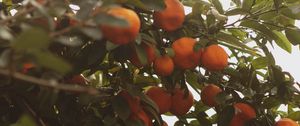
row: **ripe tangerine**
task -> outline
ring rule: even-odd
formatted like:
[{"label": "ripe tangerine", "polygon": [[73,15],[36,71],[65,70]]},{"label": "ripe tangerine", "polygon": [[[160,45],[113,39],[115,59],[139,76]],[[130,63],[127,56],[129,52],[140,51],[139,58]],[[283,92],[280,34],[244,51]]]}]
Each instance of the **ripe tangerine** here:
[{"label": "ripe tangerine", "polygon": [[172,47],[175,53],[175,55],[173,58],[173,60],[176,66],[181,69],[192,69],[196,67],[200,62],[201,54],[202,51],[201,50],[197,51],[194,51],[194,47],[196,43],[196,40],[192,38],[187,37],[183,37],[173,42]]},{"label": "ripe tangerine", "polygon": [[155,59],[154,64],[154,70],[157,75],[163,76],[167,76],[171,75],[174,69],[174,64],[172,58],[168,57],[170,56],[165,55],[160,57],[159,57]]},{"label": "ripe tangerine", "polygon": [[287,118],[283,118],[281,119],[275,123],[275,126],[299,126],[299,124],[297,124],[294,120]]},{"label": "ripe tangerine", "polygon": [[172,98],[171,96],[172,102],[172,103],[170,111],[171,113],[177,116],[180,116],[186,114],[190,109],[193,106],[194,100],[192,93],[189,90],[188,96],[185,97],[185,94],[184,90],[183,90],[179,88],[175,88],[172,93],[173,93]]},{"label": "ripe tangerine", "polygon": [[217,45],[211,45],[207,47],[206,47],[202,55],[201,62],[203,66],[204,67],[208,70],[212,71],[216,71],[223,70],[228,64],[228,56],[224,49],[221,47]]},{"label": "ripe tangerine", "polygon": [[171,95],[164,89],[160,87],[154,86],[152,87],[146,91],[146,95],[152,100],[155,102],[159,109],[159,113],[161,114],[165,113],[169,111],[172,104],[171,101]]},{"label": "ripe tangerine", "polygon": [[154,23],[157,26],[165,30],[166,31],[173,31],[181,27],[184,21],[185,17],[184,8],[182,4],[179,0],[164,0],[166,7],[164,10],[160,11],[155,11],[153,15]]},{"label": "ripe tangerine", "polygon": [[141,25],[140,20],[137,14],[132,10],[121,7],[112,7],[114,8],[110,8],[107,13],[110,15],[114,16],[117,18],[123,19],[127,21],[128,25],[127,27],[114,26],[108,25],[101,25],[101,29],[105,38],[115,44],[120,45],[127,44],[135,39],[139,32],[140,26]]},{"label": "ripe tangerine", "polygon": [[206,86],[202,89],[201,94],[201,101],[206,105],[210,107],[214,107],[217,106],[217,101],[216,103],[215,98],[221,91],[222,93],[222,89],[217,86],[213,84],[210,84]]}]

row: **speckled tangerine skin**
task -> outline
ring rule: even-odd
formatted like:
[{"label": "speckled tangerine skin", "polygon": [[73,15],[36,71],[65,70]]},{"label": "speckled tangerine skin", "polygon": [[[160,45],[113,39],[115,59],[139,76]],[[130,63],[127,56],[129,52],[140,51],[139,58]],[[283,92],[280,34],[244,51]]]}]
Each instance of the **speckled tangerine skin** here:
[{"label": "speckled tangerine skin", "polygon": [[216,103],[215,98],[221,91],[222,93],[222,89],[217,86],[213,84],[210,84],[206,86],[202,89],[201,93],[200,97],[201,95],[201,101],[206,105],[210,107],[214,107],[217,106],[217,101]]},{"label": "speckled tangerine skin", "polygon": [[171,103],[171,94],[169,94],[166,90],[161,87],[153,86],[155,87],[152,87],[146,91],[146,95],[155,102],[159,109],[159,113],[161,114],[165,113],[169,111],[172,104]]},{"label": "speckled tangerine skin", "polygon": [[170,111],[171,113],[177,116],[181,116],[186,114],[190,109],[193,106],[194,100],[192,93],[189,90],[189,93],[187,97],[184,96],[184,90],[183,90],[179,88],[175,88],[173,91],[173,94],[171,98],[172,98],[172,103]]},{"label": "speckled tangerine skin", "polygon": [[154,23],[157,26],[161,28],[166,31],[173,31],[181,27],[184,21],[185,17],[184,8],[182,4],[179,0],[165,0],[166,7],[164,10],[160,11],[155,11],[153,15]]},{"label": "speckled tangerine skin", "polygon": [[173,59],[175,66],[181,69],[193,69],[197,66],[199,65],[202,51],[201,50],[197,51],[194,51],[194,47],[196,43],[196,40],[192,38],[187,37],[183,37],[173,42],[172,47],[175,53],[175,55],[173,58]]},{"label": "speckled tangerine skin", "polygon": [[297,124],[294,120],[287,118],[283,118],[281,119],[275,123],[275,126],[299,126],[299,124]]},{"label": "speckled tangerine skin", "polygon": [[142,45],[142,47],[146,52],[147,60],[147,64],[142,64],[139,59],[138,56],[137,52],[136,51],[132,51],[131,55],[130,60],[133,65],[137,67],[142,67],[150,64],[154,61],[156,57],[155,53],[155,49],[153,45],[142,43],[141,47]]},{"label": "speckled tangerine skin", "polygon": [[226,67],[228,66],[228,56],[224,49],[221,47],[217,45],[211,45],[207,47],[206,47],[202,55],[201,61],[203,68],[204,66],[207,70],[214,71],[218,71],[222,70]]},{"label": "speckled tangerine skin", "polygon": [[114,8],[110,8],[107,13],[118,18],[123,19],[127,21],[129,25],[128,27],[113,26],[105,25],[101,25],[101,29],[104,37],[105,38],[115,44],[120,45],[128,44],[129,42],[133,42],[138,34],[139,33],[140,25],[141,25],[140,20],[137,14],[132,10],[121,7],[112,7]]},{"label": "speckled tangerine skin", "polygon": [[155,59],[154,64],[154,70],[157,75],[163,76],[167,76],[171,75],[174,69],[174,64],[172,58],[166,55],[163,56],[159,57],[158,57]]}]

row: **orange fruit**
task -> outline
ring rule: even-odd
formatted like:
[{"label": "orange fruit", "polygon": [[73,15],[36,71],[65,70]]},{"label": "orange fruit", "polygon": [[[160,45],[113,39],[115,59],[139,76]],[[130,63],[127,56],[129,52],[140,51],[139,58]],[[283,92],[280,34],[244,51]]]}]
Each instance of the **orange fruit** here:
[{"label": "orange fruit", "polygon": [[228,56],[224,49],[221,47],[217,45],[211,45],[207,47],[206,47],[202,55],[201,62],[203,66],[204,67],[208,70],[212,71],[216,71],[223,70],[228,64]]},{"label": "orange fruit", "polygon": [[192,38],[187,37],[183,37],[173,42],[172,47],[175,53],[175,55],[173,58],[173,60],[176,66],[181,69],[192,69],[196,67],[200,62],[201,55],[201,51],[200,50],[196,52],[195,50],[194,52],[194,47],[196,43],[196,40]]},{"label": "orange fruit", "polygon": [[146,52],[147,60],[147,64],[142,64],[139,59],[138,56],[138,55],[136,51],[132,51],[132,54],[130,60],[133,65],[137,67],[141,67],[152,63],[155,59],[156,55],[155,54],[155,49],[153,45],[149,44],[142,43],[141,45],[142,47]]},{"label": "orange fruit", "polygon": [[184,21],[185,17],[184,8],[182,4],[179,0],[164,0],[165,4],[166,4],[166,8],[164,10],[160,11],[155,11],[153,15],[154,24],[159,27],[166,31],[173,31],[181,27]]},{"label": "orange fruit", "polygon": [[127,21],[129,26],[128,27],[124,27],[107,25],[102,25],[100,26],[104,37],[108,40],[115,44],[121,45],[123,44],[127,44],[134,41],[139,32],[140,26],[141,25],[140,20],[137,14],[132,10],[121,7],[112,7],[114,8],[110,8],[107,13],[117,18],[123,19]]},{"label": "orange fruit", "polygon": [[201,101],[206,105],[210,107],[214,107],[218,105],[217,104],[215,100],[215,98],[221,91],[222,93],[222,89],[217,86],[213,84],[210,84],[206,86],[202,89],[201,94]]},{"label": "orange fruit", "polygon": [[130,118],[134,120],[138,120],[143,121],[141,122],[145,125],[143,126],[152,126],[152,121],[149,117],[144,110],[139,110],[141,111],[137,111],[139,112],[133,115],[132,114]]},{"label": "orange fruit", "polygon": [[245,103],[236,103],[235,105],[234,103],[235,113],[235,114],[231,120],[230,125],[231,126],[244,126],[246,122],[250,120],[255,118],[256,117],[256,113],[254,109],[249,105]]},{"label": "orange fruit", "polygon": [[131,114],[136,114],[141,110],[140,103],[140,98],[136,96],[136,97],[133,96],[126,91],[125,90],[121,90],[123,91],[119,92],[118,96],[123,98],[127,103],[131,111]]},{"label": "orange fruit", "polygon": [[275,123],[275,126],[299,126],[299,124],[297,124],[294,120],[287,118],[283,118],[281,119]]},{"label": "orange fruit", "polygon": [[146,95],[152,100],[155,102],[158,107],[159,111],[160,115],[161,114],[165,113],[169,111],[172,104],[171,103],[171,95],[164,89],[160,87],[154,86],[152,87],[146,91]]},{"label": "orange fruit", "polygon": [[233,118],[232,118],[229,126],[244,126],[245,122],[245,120],[244,120],[238,115],[234,115]]},{"label": "orange fruit", "polygon": [[191,94],[190,90],[187,96],[185,96],[184,90],[183,90],[179,88],[175,88],[172,93],[173,93],[172,98],[171,96],[172,102],[172,104],[170,110],[171,113],[177,116],[180,116],[186,114],[190,109],[193,106],[194,100],[192,93]]},{"label": "orange fruit", "polygon": [[65,83],[76,84],[84,85],[88,82],[87,81],[84,76],[80,75],[75,75],[70,78],[65,80]]},{"label": "orange fruit", "polygon": [[165,55],[160,57],[159,57],[155,59],[154,64],[154,70],[157,75],[163,76],[167,76],[171,75],[174,69],[174,64],[172,58],[168,57],[170,56]]},{"label": "orange fruit", "polygon": [[28,73],[29,70],[35,67],[36,66],[32,63],[24,63],[23,66],[21,73],[25,74]]},{"label": "orange fruit", "polygon": [[234,104],[234,107],[236,112],[235,113],[239,115],[241,119],[246,120],[244,121],[248,121],[255,118],[256,117],[256,113],[254,109],[249,105],[245,103],[238,103]]}]

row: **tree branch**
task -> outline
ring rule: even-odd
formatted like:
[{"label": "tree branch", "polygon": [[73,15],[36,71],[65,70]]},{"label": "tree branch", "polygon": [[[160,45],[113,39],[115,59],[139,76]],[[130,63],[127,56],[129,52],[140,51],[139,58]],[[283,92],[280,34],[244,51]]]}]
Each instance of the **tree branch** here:
[{"label": "tree branch", "polygon": [[[47,87],[55,89],[62,90],[70,92],[86,93],[92,95],[98,95],[101,93],[98,91],[99,89],[89,87],[85,87],[76,85],[64,84],[56,82],[58,81],[53,80],[49,80],[41,79],[26,75],[17,72],[13,72],[13,73],[6,69],[0,69],[0,75],[9,76],[13,77],[12,78],[24,81],[29,82],[36,85],[41,86]],[[107,91],[108,89],[109,88],[104,88],[101,90]],[[103,95],[104,97],[107,96],[109,95],[100,94]]]}]

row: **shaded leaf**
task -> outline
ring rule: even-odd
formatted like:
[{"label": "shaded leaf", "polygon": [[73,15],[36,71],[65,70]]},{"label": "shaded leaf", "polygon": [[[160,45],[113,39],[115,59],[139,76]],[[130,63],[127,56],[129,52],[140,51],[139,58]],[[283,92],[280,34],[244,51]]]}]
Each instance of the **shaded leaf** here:
[{"label": "shaded leaf", "polygon": [[212,0],[212,4],[213,4],[220,14],[224,14],[224,11],[222,5],[219,0]]},{"label": "shaded leaf", "polygon": [[54,70],[63,74],[66,73],[71,70],[71,67],[69,63],[65,62],[65,60],[49,52],[37,51],[33,51],[32,53],[35,57],[37,61],[40,65],[50,69]]},{"label": "shaded leaf", "polygon": [[300,44],[300,29],[286,29],[285,32],[286,36],[290,42],[294,45],[296,45]]},{"label": "shaded leaf", "polygon": [[129,105],[128,105],[126,100],[121,97],[115,97],[112,102],[112,106],[114,110],[122,120],[125,120],[123,121],[127,120],[131,113],[130,109],[128,109],[129,107]]},{"label": "shaded leaf", "polygon": [[44,49],[48,47],[50,43],[50,39],[48,35],[44,30],[37,28],[31,28],[33,29],[29,29],[23,32],[14,40],[13,39],[13,43],[12,43],[14,48],[20,50],[37,49]]}]

